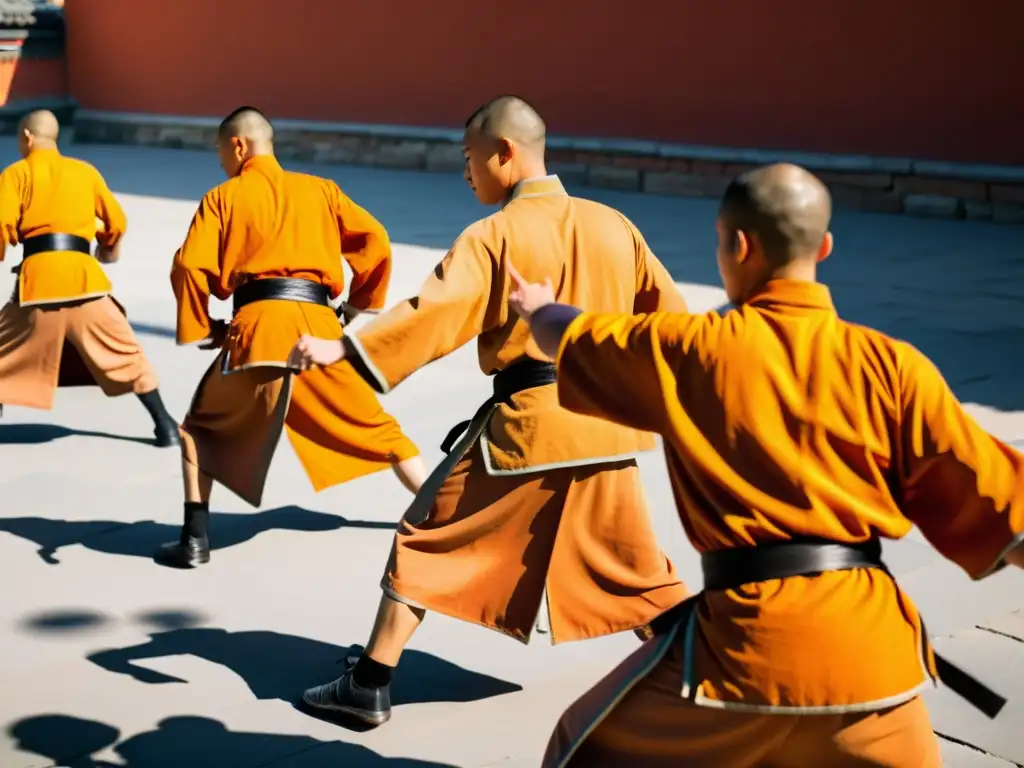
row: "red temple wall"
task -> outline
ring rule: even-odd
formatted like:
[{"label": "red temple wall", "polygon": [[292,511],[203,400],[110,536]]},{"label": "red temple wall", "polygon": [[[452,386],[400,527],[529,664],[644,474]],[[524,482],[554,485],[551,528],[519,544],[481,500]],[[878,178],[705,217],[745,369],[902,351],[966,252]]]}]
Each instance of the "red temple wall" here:
[{"label": "red temple wall", "polygon": [[481,101],[501,92],[518,93],[539,106],[552,134],[653,140],[683,143],[1024,165],[1024,143],[1017,118],[1024,95],[1024,60],[1019,40],[1024,21],[1024,1],[1011,0],[923,5],[899,0],[785,0],[722,0],[712,3],[649,0],[641,6],[590,2],[578,0],[512,5],[453,0],[436,3],[357,3],[346,0],[309,0],[287,3],[264,0],[71,0],[66,4],[70,91],[84,109],[203,116],[221,115],[241,103],[254,103],[273,117],[326,121],[456,127]]}]

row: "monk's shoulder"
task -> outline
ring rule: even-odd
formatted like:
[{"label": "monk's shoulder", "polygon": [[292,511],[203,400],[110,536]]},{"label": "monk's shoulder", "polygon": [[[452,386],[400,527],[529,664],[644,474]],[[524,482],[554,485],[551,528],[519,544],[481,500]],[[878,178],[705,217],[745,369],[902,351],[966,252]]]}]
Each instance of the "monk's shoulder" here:
[{"label": "monk's shoulder", "polygon": [[22,179],[28,176],[30,171],[30,167],[26,159],[20,159],[4,168],[1,174],[9,179]]},{"label": "monk's shoulder", "polygon": [[503,244],[507,239],[510,224],[507,213],[503,211],[498,211],[493,214],[478,220],[467,226],[456,239],[453,251],[468,247],[476,250],[481,248],[491,253],[500,252]]},{"label": "monk's shoulder", "polygon": [[224,181],[208,190],[202,198],[201,206],[211,206],[221,209],[225,207],[229,207],[238,197],[238,193],[242,180],[241,176],[235,176]]}]

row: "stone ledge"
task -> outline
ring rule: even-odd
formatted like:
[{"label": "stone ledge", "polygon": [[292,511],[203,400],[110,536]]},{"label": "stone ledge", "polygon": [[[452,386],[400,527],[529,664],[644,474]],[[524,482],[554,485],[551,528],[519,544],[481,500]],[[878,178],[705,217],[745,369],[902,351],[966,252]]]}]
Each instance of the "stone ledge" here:
[{"label": "stone ledge", "polygon": [[73,99],[66,97],[46,97],[44,98],[14,100],[0,106],[0,135],[9,135],[17,132],[17,125],[24,116],[30,112],[39,109],[48,109],[56,115],[62,127],[61,136],[61,144],[74,142],[74,117],[78,108],[77,104]]},{"label": "stone ledge", "polygon": [[[548,166],[571,181],[605,188],[690,197],[718,197],[730,178],[751,168],[774,162],[793,162],[816,172],[830,186],[837,207],[867,211],[1024,224],[1024,166],[1000,166],[934,162],[906,159],[697,146],[642,141],[555,137],[548,139]],[[278,153],[283,159],[450,172],[462,170],[461,130],[408,126],[275,120]],[[211,150],[219,118],[108,112],[81,110],[75,115],[76,141],[94,143],[120,143]]]}]

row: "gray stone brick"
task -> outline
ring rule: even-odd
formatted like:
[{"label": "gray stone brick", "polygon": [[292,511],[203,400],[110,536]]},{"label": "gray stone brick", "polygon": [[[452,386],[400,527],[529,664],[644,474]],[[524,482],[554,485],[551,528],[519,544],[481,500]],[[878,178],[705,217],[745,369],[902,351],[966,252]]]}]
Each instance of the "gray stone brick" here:
[{"label": "gray stone brick", "polygon": [[425,166],[428,171],[449,172],[460,172],[464,170],[465,164],[462,148],[459,144],[438,142],[427,145],[425,157]]},{"label": "gray stone brick", "polygon": [[915,194],[904,197],[903,206],[904,210],[907,214],[916,216],[953,219],[962,217],[964,210],[963,201],[957,198],[926,194]]},{"label": "gray stone brick", "polygon": [[992,220],[999,223],[1012,224],[1024,224],[1024,204],[1013,203],[1009,202],[996,202],[992,204]]},{"label": "gray stone brick", "polygon": [[965,218],[972,220],[991,220],[993,211],[991,203],[978,201],[965,201]]},{"label": "gray stone brick", "polygon": [[374,164],[381,167],[403,169],[423,169],[426,165],[427,143],[422,141],[407,141],[401,140],[396,142],[381,142],[375,154]]},{"label": "gray stone brick", "polygon": [[609,166],[593,166],[589,168],[587,180],[593,186],[619,190],[636,191],[640,190],[641,176],[639,169]]},{"label": "gray stone brick", "polygon": [[728,183],[728,178],[687,173],[664,172],[666,173],[646,173],[644,180],[644,191],[650,194],[691,197],[716,197],[721,195]]}]

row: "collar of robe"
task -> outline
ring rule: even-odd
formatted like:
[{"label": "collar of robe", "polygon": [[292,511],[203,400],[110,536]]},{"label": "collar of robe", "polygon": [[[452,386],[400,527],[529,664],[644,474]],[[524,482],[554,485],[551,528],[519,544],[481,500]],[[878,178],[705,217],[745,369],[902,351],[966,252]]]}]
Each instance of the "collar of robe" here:
[{"label": "collar of robe", "polygon": [[754,307],[773,308],[795,308],[836,312],[829,288],[825,284],[785,279],[770,280],[751,295],[746,304]]},{"label": "collar of robe", "polygon": [[249,158],[243,163],[240,172],[243,173],[249,170],[262,169],[280,168],[279,162],[274,155],[265,154],[263,155],[256,155]]},{"label": "collar of robe", "polygon": [[513,186],[506,201],[506,205],[513,200],[521,198],[526,198],[557,195],[566,195],[567,193],[558,176],[553,174],[547,176],[531,178],[522,180]]}]

